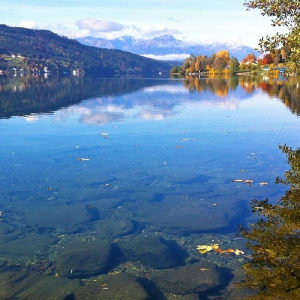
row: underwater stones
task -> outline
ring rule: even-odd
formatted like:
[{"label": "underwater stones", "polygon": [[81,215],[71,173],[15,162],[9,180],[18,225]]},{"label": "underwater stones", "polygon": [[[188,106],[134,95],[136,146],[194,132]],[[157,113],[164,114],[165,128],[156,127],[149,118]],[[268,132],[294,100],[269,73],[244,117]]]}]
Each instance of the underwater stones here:
[{"label": "underwater stones", "polygon": [[156,272],[151,275],[151,279],[155,282],[156,285],[164,291],[182,295],[191,294],[201,292],[217,286],[221,284],[219,277],[218,267],[212,263],[204,262],[196,263],[182,266],[175,270],[161,270]]},{"label": "underwater stones", "polygon": [[118,245],[124,254],[127,260],[139,261],[143,264],[150,267],[157,269],[163,269],[176,267],[182,265],[184,262],[184,258],[187,256],[185,251],[181,249],[177,243],[173,241],[167,241],[162,238],[156,237],[140,237],[128,241],[124,241],[118,242]]},{"label": "underwater stones", "polygon": [[164,201],[142,207],[141,207],[135,218],[140,222],[161,228],[165,231],[170,232],[191,232],[208,231],[220,229],[227,227],[236,215],[238,210],[231,202],[230,206],[228,201],[224,200],[218,202],[217,206],[214,206],[212,202],[203,200],[195,201],[186,200],[184,201],[176,199]]},{"label": "underwater stones", "polygon": [[129,220],[127,219],[108,218],[101,220],[100,220],[93,223],[94,227],[97,232],[97,236],[101,238],[113,238],[121,235],[125,235],[130,233],[134,228],[134,227],[133,223]]},{"label": "underwater stones", "polygon": [[27,258],[32,258],[36,253],[36,251],[41,250],[48,246],[52,245],[58,240],[55,238],[53,238],[46,235],[34,234],[36,235],[31,235],[24,238],[18,238],[5,243],[1,243],[0,251],[1,257],[4,257],[8,259]]},{"label": "underwater stones", "polygon": [[37,230],[42,231],[46,231],[51,229],[58,228],[65,232],[71,233],[76,232],[80,229],[81,224],[89,220],[89,216],[84,205],[60,205],[58,206],[51,206],[45,207],[35,211],[31,211],[27,212],[25,217],[27,222]]},{"label": "underwater stones", "polygon": [[101,193],[102,198],[95,201],[95,195],[91,196],[88,198],[89,202],[88,203],[98,209],[98,211],[103,212],[113,209],[123,204],[124,202],[125,201],[119,198],[115,198],[111,197],[110,199],[109,197],[105,198]]},{"label": "underwater stones", "polygon": [[91,242],[74,242],[67,244],[65,248],[61,254],[57,258],[57,271],[59,276],[71,278],[81,278],[93,276],[101,274],[106,272],[113,261],[116,262],[119,260],[122,255],[115,249],[114,245],[107,243],[102,243],[93,241]]},{"label": "underwater stones", "polygon": [[79,282],[74,281],[64,278],[58,278],[53,276],[38,274],[31,274],[27,271],[18,271],[16,272],[8,272],[0,273],[0,282],[5,283],[1,285],[0,294],[0,299],[6,300],[7,299],[24,299],[41,300],[64,299],[73,293],[79,286]]},{"label": "underwater stones", "polygon": [[141,284],[137,282],[135,277],[127,273],[122,273],[115,276],[107,276],[99,281],[94,283],[83,286],[78,289],[75,294],[76,300],[109,300],[113,299],[118,300],[128,299],[133,300],[145,300],[149,298],[146,292],[143,288]]},{"label": "underwater stones", "polygon": [[0,243],[2,243],[18,238],[18,236],[22,235],[24,233],[19,229],[17,229],[12,226],[8,225],[7,223],[1,222],[0,223]]}]

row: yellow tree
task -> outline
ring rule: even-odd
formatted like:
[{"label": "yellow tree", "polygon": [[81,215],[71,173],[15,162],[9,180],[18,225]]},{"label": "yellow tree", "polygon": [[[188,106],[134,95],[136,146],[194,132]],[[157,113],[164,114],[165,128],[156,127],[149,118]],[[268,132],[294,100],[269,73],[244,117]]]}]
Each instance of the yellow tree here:
[{"label": "yellow tree", "polygon": [[216,58],[219,58],[223,60],[227,63],[230,61],[230,56],[229,52],[225,50],[223,50],[219,51],[216,55]]},{"label": "yellow tree", "polygon": [[195,65],[195,69],[197,72],[201,71],[201,62],[202,56],[198,56],[196,59]]}]

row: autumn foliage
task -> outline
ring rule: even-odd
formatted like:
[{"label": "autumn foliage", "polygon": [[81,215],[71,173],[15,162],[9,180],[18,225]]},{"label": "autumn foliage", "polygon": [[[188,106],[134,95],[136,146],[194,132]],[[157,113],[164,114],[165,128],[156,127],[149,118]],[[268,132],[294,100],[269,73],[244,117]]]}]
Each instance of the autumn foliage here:
[{"label": "autumn foliage", "polygon": [[262,59],[261,64],[264,65],[270,64],[273,63],[274,59],[273,61],[273,58],[271,54],[266,54]]}]

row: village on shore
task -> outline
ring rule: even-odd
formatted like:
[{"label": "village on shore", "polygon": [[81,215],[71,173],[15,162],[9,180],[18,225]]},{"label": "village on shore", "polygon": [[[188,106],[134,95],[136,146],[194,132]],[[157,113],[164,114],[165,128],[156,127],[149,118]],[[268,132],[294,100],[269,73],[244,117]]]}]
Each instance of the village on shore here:
[{"label": "village on shore", "polygon": [[245,75],[257,75],[266,72],[270,75],[276,77],[282,74],[286,74],[286,70],[288,69],[287,52],[283,49],[268,53],[256,58],[255,54],[248,54],[241,62],[235,57],[231,57],[229,52],[224,49],[209,57],[202,55],[197,56],[191,55],[184,60],[183,64],[174,66],[170,71],[171,75],[177,75],[204,76],[215,77],[213,76]]}]

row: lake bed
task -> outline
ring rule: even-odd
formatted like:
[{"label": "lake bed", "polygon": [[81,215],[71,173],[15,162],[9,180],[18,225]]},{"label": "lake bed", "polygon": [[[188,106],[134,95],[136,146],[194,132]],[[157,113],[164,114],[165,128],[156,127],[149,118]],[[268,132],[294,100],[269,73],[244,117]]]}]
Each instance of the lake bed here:
[{"label": "lake bed", "polygon": [[[286,160],[278,145],[299,146],[298,85],[294,82],[249,77],[228,79],[112,79],[52,78],[46,79],[0,78],[1,121],[0,173],[1,178],[0,267],[1,299],[17,298],[42,299],[98,299],[115,299],[123,294],[123,299],[244,299],[251,292],[239,289],[237,285],[243,278],[242,266],[252,257],[244,238],[239,235],[239,225],[248,226],[256,221],[249,204],[250,200],[267,198],[274,204],[285,192],[287,187],[274,183],[288,168]],[[199,246],[208,246],[207,251],[199,251]]]}]

